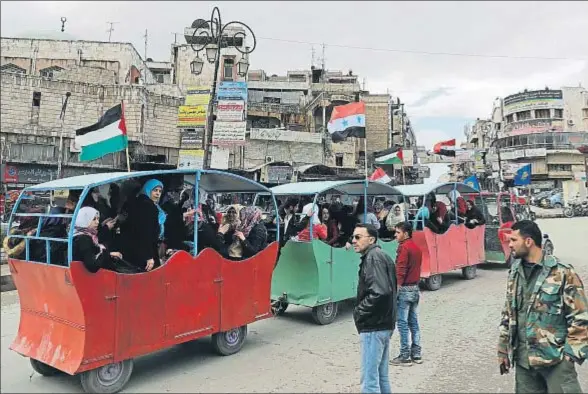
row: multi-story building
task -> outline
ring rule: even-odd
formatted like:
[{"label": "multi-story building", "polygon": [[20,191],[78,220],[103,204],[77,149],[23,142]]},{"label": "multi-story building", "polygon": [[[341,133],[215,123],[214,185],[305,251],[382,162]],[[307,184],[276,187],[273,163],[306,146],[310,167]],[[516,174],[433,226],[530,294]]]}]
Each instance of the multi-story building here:
[{"label": "multi-story building", "polygon": [[[157,78],[131,44],[87,41],[68,41],[40,39],[2,38],[0,62],[1,80],[1,119],[2,184],[8,188],[18,188],[30,183],[39,183],[56,177],[57,162],[62,161],[63,176],[126,168],[125,152],[115,153],[94,161],[79,163],[76,146],[72,143],[76,129],[93,124],[109,108],[124,100],[131,161],[134,168],[144,168],[147,162],[173,166],[177,164],[179,144],[179,134],[175,126],[180,97],[155,93],[149,88],[156,85]],[[71,93],[65,107],[63,104],[67,93]]]},{"label": "multi-story building", "polygon": [[513,172],[509,163],[530,163],[532,167],[532,187],[536,189],[550,189],[562,186],[562,182],[572,180],[584,171],[584,157],[575,147],[588,141],[588,91],[582,87],[563,87],[558,90],[548,89],[522,92],[511,95],[496,103],[493,113],[500,113],[502,120],[500,127],[496,131],[497,139],[494,144],[498,152],[503,179],[508,184],[513,177]]}]

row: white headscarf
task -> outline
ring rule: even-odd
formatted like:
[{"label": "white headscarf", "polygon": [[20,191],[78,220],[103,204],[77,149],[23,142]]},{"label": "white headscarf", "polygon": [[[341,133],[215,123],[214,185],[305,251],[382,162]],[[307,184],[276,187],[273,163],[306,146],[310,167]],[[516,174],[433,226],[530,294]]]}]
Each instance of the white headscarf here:
[{"label": "white headscarf", "polygon": [[313,212],[311,222],[311,224],[315,225],[316,224],[320,224],[319,216],[318,215],[318,210],[319,212],[318,206],[312,203],[309,203],[304,206],[302,210],[302,215],[304,216],[308,216],[308,215],[311,211]]},{"label": "white headscarf", "polygon": [[88,228],[88,227],[92,221],[99,213],[97,210],[91,207],[84,207],[79,210],[75,223],[75,227],[80,228]]},{"label": "white headscarf", "polygon": [[461,195],[457,190],[453,190],[448,193],[448,198],[449,198],[451,202],[455,203],[456,199],[462,196]]}]

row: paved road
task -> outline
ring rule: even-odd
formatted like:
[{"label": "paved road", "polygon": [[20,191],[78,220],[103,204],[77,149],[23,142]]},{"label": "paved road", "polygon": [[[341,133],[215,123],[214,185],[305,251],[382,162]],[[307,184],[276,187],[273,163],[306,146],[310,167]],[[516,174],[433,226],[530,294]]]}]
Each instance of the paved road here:
[{"label": "paved road", "polygon": [[[358,337],[354,330],[349,306],[334,324],[320,327],[313,324],[308,310],[294,308],[282,317],[257,323],[251,326],[247,343],[240,353],[229,357],[218,357],[211,352],[208,339],[182,345],[137,360],[134,373],[125,392],[359,392],[359,378]],[[424,364],[410,367],[391,367],[390,373],[394,392],[513,392],[513,376],[500,377],[495,360],[495,347],[499,314],[503,301],[506,270],[498,266],[478,270],[478,277],[470,281],[463,280],[458,273],[445,275],[442,289],[436,292],[423,292],[421,323],[423,332]],[[18,326],[18,308],[15,294],[2,293],[1,381],[2,392],[53,393],[80,391],[77,379],[68,376],[45,378],[35,374],[30,378],[32,371],[27,360],[7,350]],[[559,257],[573,264],[588,284],[588,259],[580,249],[588,239],[588,218],[554,219],[539,221],[540,225],[553,239]],[[582,386],[588,391],[588,366],[578,368]],[[398,336],[395,332],[393,339],[393,355],[398,351]]]}]

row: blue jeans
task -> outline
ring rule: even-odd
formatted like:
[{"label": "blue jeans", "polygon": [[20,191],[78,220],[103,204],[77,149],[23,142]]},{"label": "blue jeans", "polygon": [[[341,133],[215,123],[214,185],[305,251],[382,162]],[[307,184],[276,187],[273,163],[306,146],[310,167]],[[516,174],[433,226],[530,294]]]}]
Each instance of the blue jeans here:
[{"label": "blue jeans", "polygon": [[[400,287],[398,294],[398,301],[397,324],[400,337],[400,357],[404,358],[417,357],[421,357],[420,332],[417,315],[420,296],[418,285],[405,288]],[[412,335],[412,345],[410,340]]]},{"label": "blue jeans", "polygon": [[379,331],[360,333],[361,359],[361,373],[360,384],[362,393],[391,393],[391,388],[389,378],[389,355],[390,341],[393,331],[391,330]]}]

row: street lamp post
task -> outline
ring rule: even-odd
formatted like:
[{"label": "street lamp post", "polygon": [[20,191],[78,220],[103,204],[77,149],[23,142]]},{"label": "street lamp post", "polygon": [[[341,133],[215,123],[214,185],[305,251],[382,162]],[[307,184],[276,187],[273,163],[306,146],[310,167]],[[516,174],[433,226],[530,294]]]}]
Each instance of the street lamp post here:
[{"label": "street lamp post", "polygon": [[[242,26],[249,32],[253,40],[251,48],[246,47],[243,42],[244,49],[242,49],[235,43],[235,39],[240,38],[245,39],[246,35],[244,31],[237,31],[232,34],[233,39],[232,46],[243,55],[237,64],[237,71],[240,76],[246,76],[249,65],[247,56],[255,50],[256,44],[256,39],[254,33],[248,25],[239,21],[232,21],[222,25],[220,12],[217,6],[212,11],[210,22],[202,21],[199,25],[193,26],[194,30],[190,42],[192,49],[197,53],[197,57],[190,65],[192,74],[199,75],[202,71],[204,64],[203,60],[198,56],[200,51],[204,50],[208,63],[214,63],[214,74],[212,87],[208,106],[204,149],[203,168],[210,169],[211,148],[213,132],[213,112],[216,93],[221,51],[223,43],[222,40],[225,29],[229,26]],[[231,44],[228,39],[226,45],[227,47]],[[199,41],[196,37],[200,37]]]}]

